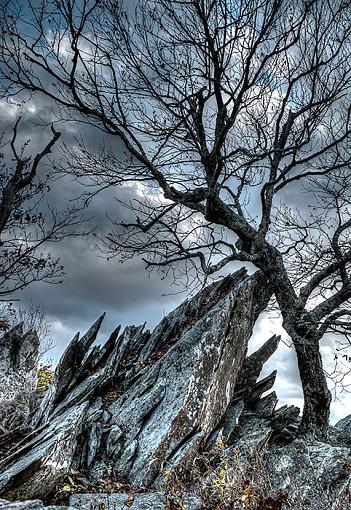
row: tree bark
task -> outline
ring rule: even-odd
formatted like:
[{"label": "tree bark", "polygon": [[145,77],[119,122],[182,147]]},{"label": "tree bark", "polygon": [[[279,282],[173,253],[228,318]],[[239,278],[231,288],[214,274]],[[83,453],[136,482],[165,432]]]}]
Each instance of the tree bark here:
[{"label": "tree bark", "polygon": [[304,397],[304,405],[302,418],[300,426],[300,433],[325,440],[328,433],[331,397],[323,368],[319,342],[321,337],[318,331],[318,324],[310,313],[304,309],[292,285],[285,268],[281,254],[275,249],[268,248],[266,252],[266,257],[261,269],[273,288],[283,317],[283,327],[290,336],[293,342],[297,357],[299,373]]},{"label": "tree bark", "polygon": [[302,418],[300,426],[300,433],[312,435],[318,439],[325,440],[327,436],[329,425],[329,419],[331,398],[331,394],[328,388],[326,378],[324,373],[321,355],[319,351],[319,340],[312,337],[301,337],[296,333],[292,338],[297,356],[298,366],[302,385],[304,400],[304,405]]}]

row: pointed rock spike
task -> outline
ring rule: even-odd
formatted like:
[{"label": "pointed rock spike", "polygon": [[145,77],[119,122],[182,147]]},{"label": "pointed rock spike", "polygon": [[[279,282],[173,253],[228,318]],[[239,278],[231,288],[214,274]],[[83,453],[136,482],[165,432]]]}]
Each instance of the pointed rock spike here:
[{"label": "pointed rock spike", "polygon": [[97,320],[81,338],[79,343],[82,350],[85,352],[88,350],[95,340],[96,338],[102,323],[106,315],[105,311]]},{"label": "pointed rock spike", "polygon": [[257,401],[261,396],[264,393],[272,388],[275,382],[277,371],[275,370],[266,377],[258,381],[250,390],[246,396],[245,401],[250,404]]},{"label": "pointed rock spike", "polygon": [[279,345],[281,339],[281,335],[274,335],[268,339],[260,348],[248,357],[248,359],[251,359],[255,357],[258,358],[264,363],[268,360],[277,349]]},{"label": "pointed rock spike", "polygon": [[281,337],[276,335],[273,335],[257,350],[247,357],[244,363],[238,380],[236,386],[235,392],[238,394],[243,394],[245,401],[247,396],[251,393],[251,389],[255,387],[258,378],[262,370],[263,366],[267,361],[271,357],[278,347]]}]

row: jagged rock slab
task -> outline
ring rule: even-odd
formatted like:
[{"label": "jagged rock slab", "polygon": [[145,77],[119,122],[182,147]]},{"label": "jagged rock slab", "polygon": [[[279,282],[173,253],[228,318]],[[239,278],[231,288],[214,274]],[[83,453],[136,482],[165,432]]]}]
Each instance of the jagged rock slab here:
[{"label": "jagged rock slab", "polygon": [[246,398],[246,401],[249,407],[250,406],[256,403],[261,397],[264,393],[272,389],[276,379],[277,371],[274,371],[266,377],[258,381],[250,387],[250,389]]},{"label": "jagged rock slab", "polygon": [[222,279],[209,285],[196,294],[193,298],[187,300],[161,320],[152,333],[149,340],[140,353],[141,358],[147,359],[160,349],[168,348],[175,344],[180,337],[180,335],[185,333],[195,323],[209,312],[217,303],[228,295],[247,275],[246,270],[243,268],[233,274],[228,275]]},{"label": "jagged rock slab", "polygon": [[[77,494],[70,497],[70,505],[78,509],[100,510],[101,508],[105,508],[109,510],[124,510],[129,507],[135,510],[163,510],[172,508],[167,501],[167,497],[160,493],[137,493],[133,494],[121,493],[113,494]],[[202,506],[201,502],[198,498],[184,495],[181,501],[184,506],[174,506],[174,508],[181,508],[185,510],[200,510]]]},{"label": "jagged rock slab", "polygon": [[[265,307],[270,296],[269,288],[259,272],[249,278],[243,269],[206,288],[172,312],[150,333],[141,326],[128,326],[121,334],[118,326],[103,346],[93,346],[103,317],[98,320],[82,338],[76,335],[67,348],[55,373],[54,383],[31,422],[34,432],[17,431],[19,442],[0,463],[0,493],[11,499],[43,498],[70,472],[82,471],[90,491],[93,483],[102,479],[115,480],[125,476],[135,487],[160,485],[165,467],[172,469],[189,465],[198,454],[208,454],[216,440],[224,437],[228,464],[234,450],[238,451],[237,458],[246,465],[251,458],[267,450],[267,470],[272,469],[272,486],[276,491],[286,490],[296,498],[302,494],[317,501],[320,509],[336,510],[333,500],[345,496],[348,489],[350,468],[349,448],[339,446],[350,443],[350,417],[345,418],[332,430],[333,444],[294,442],[299,421],[298,408],[286,406],[276,410],[277,398],[274,392],[262,398],[262,394],[273,386],[275,373],[257,382],[263,365],[278,347],[279,337],[273,336],[255,353],[246,358],[247,346],[257,316]],[[33,344],[35,354],[35,336],[23,335],[19,326],[5,338],[3,359],[9,359],[16,368],[25,344]],[[156,493],[135,494],[132,509],[163,508],[165,503]],[[15,510],[45,508],[41,502],[25,502],[7,507]],[[123,510],[129,494],[115,494],[113,498],[124,498],[121,503]],[[109,496],[93,494],[78,497],[99,498]],[[8,343],[17,347],[14,351],[8,350]],[[79,508],[90,508],[83,503]]]},{"label": "jagged rock slab", "polygon": [[237,403],[229,406],[223,419],[221,423],[220,433],[221,433],[223,437],[227,444],[230,444],[233,434],[238,427],[240,422],[240,417],[245,407],[244,403],[242,400]]},{"label": "jagged rock slab", "polygon": [[228,448],[228,453],[235,449],[240,453],[244,462],[249,461],[254,457],[260,454],[262,449],[267,446],[269,440],[272,434],[272,430],[269,424],[269,421],[261,418],[250,412],[244,412],[240,418],[240,425],[236,430],[235,438],[232,439],[233,445]]},{"label": "jagged rock slab", "polygon": [[207,441],[204,450],[210,451],[217,441],[221,439],[229,447],[236,439],[240,423],[240,418],[245,409],[245,405],[243,400],[235,401],[234,399],[229,405],[225,413],[218,426],[210,436]]},{"label": "jagged rock slab", "polygon": [[[55,371],[53,383],[31,421],[33,428],[49,421],[58,416],[74,405],[87,401],[93,402],[96,397],[103,393],[105,389],[111,387],[113,382],[117,385],[117,379],[125,385],[126,367],[129,363],[136,367],[139,352],[151,334],[144,330],[144,326],[128,326],[119,336],[120,326],[117,327],[103,346],[95,346],[89,353],[89,348],[95,340],[103,319],[103,314],[80,340],[77,333],[68,346]],[[139,371],[143,368],[143,364],[140,365]]]},{"label": "jagged rock slab", "polygon": [[77,443],[77,439],[88,404],[84,403],[69,410],[62,416],[53,421],[31,436],[13,453],[0,462],[0,493],[8,499],[40,498],[45,499],[55,486],[69,471]]},{"label": "jagged rock slab", "polygon": [[351,437],[351,415],[349,415],[339,421],[335,426],[335,427],[344,431],[350,434]]},{"label": "jagged rock slab", "polygon": [[[81,373],[85,364],[87,354],[92,344],[95,340],[105,314],[103,314],[92,326],[82,338],[79,338],[79,333],[77,333],[68,345],[59,362],[55,370],[53,382],[38,410],[33,417],[31,421],[32,426],[34,427],[47,422],[50,416],[58,405],[65,399],[69,393],[69,389],[73,390],[79,379]],[[61,406],[63,412],[68,406]],[[71,405],[75,404],[77,402],[72,402]]]},{"label": "jagged rock slab", "polygon": [[[272,388],[276,378],[276,370],[267,377],[256,382],[262,370],[264,364],[277,349],[280,341],[280,336],[273,335],[270,339],[265,342],[259,349],[246,358],[239,374],[232,399],[217,429],[208,440],[206,448],[210,448],[219,436],[223,438],[227,446],[231,446],[237,438],[239,428],[243,429],[240,418],[246,408],[252,410],[260,418],[272,418],[278,400],[275,391],[265,397],[261,398],[262,394]],[[265,423],[264,430],[268,429]]]},{"label": "jagged rock slab", "polygon": [[[121,334],[118,327],[103,346],[93,346],[103,315],[81,339],[78,333],[68,346],[55,371],[54,382],[31,421],[34,430],[18,444],[0,464],[0,491],[5,497],[22,498],[44,497],[70,469],[87,470],[91,482],[102,478],[113,479],[122,475],[137,486],[157,484],[165,465],[175,466],[190,461],[218,425],[232,400],[238,375],[242,369],[254,323],[270,298],[270,292],[260,272],[248,277],[245,270],[240,270],[203,290],[193,298],[185,302],[160,323],[151,334],[141,326],[129,326]],[[17,336],[20,343],[20,331]]]},{"label": "jagged rock slab", "polygon": [[272,390],[272,392],[258,400],[254,405],[253,409],[258,416],[264,418],[268,418],[272,417],[275,411],[278,402],[278,398],[276,392]]},{"label": "jagged rock slab", "polygon": [[209,436],[218,424],[232,399],[236,381],[246,355],[248,341],[252,333],[253,326],[261,309],[257,306],[256,295],[261,295],[262,279],[258,273],[250,278],[241,273],[235,287],[183,333],[165,355],[152,365],[147,367],[141,377],[115,402],[108,408],[111,418],[112,432],[107,441],[107,454],[117,476],[126,476],[135,485],[149,486],[155,483],[162,465],[175,465],[186,462],[199,447]]},{"label": "jagged rock slab", "polygon": [[[274,353],[277,350],[281,337],[274,334],[270,339],[265,342],[259,349],[246,358],[236,385],[235,392],[236,399],[239,397],[244,399],[245,403],[251,403],[257,400],[260,395],[256,382],[262,370],[263,366]],[[273,383],[275,378],[272,373]],[[268,390],[263,388],[263,392]],[[260,382],[260,383],[262,387],[262,382]]]},{"label": "jagged rock slab", "polygon": [[270,420],[270,425],[275,436],[276,439],[280,435],[284,435],[285,432],[288,437],[292,433],[296,432],[300,421],[300,416],[299,418],[300,410],[297,406],[292,405],[290,406],[284,406],[275,411],[273,415]]}]

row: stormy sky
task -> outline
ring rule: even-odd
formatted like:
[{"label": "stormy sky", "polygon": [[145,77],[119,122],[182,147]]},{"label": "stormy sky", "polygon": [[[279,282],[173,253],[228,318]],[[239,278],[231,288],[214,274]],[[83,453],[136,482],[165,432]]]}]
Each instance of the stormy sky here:
[{"label": "stormy sky", "polygon": [[[61,285],[35,283],[15,295],[22,307],[40,304],[47,314],[47,319],[51,326],[50,336],[54,346],[45,356],[56,361],[76,331],[84,332],[103,312],[107,313],[98,340],[103,341],[117,324],[125,325],[146,323],[146,327],[153,328],[161,318],[188,296],[187,291],[172,284],[171,279],[161,279],[158,273],[147,274],[143,261],[137,258],[119,265],[115,259],[109,260],[102,254],[95,237],[91,235],[77,238],[70,238],[49,246],[51,252],[62,260],[66,274]],[[262,376],[268,375],[275,368],[278,372],[275,388],[282,404],[302,405],[302,397],[294,351],[284,343],[289,342],[278,318],[263,315],[256,325],[249,348],[251,352],[274,333],[282,334],[283,341],[277,352],[266,365]],[[3,130],[9,134],[17,117],[21,114],[23,119],[20,134],[23,140],[30,140],[29,151],[35,153],[50,136],[47,127],[37,125],[38,117],[45,123],[54,118],[52,106],[42,97],[37,97],[21,107],[1,102],[0,109]],[[98,195],[90,205],[86,215],[91,219],[89,227],[102,234],[109,230],[110,223],[106,215],[120,217],[125,213],[114,199],[116,191],[109,191]],[[60,122],[55,126],[62,131],[62,142],[70,142],[84,130],[85,140],[92,149],[102,135],[93,128],[83,127],[79,124],[67,124]],[[75,184],[66,179],[53,183],[49,198],[51,205],[63,203],[77,196],[78,189]],[[338,393],[332,407],[332,422],[338,420],[349,412],[351,397],[347,392]],[[335,347],[331,339],[322,346],[326,369],[332,370]],[[59,157],[58,151],[54,152],[53,157]]]},{"label": "stormy sky", "polygon": [[[140,324],[146,322],[146,327],[153,328],[161,318],[185,299],[191,290],[172,285],[171,279],[161,279],[158,273],[148,274],[141,259],[137,258],[120,264],[114,259],[109,260],[102,254],[95,237],[91,235],[77,238],[69,238],[48,247],[55,257],[60,257],[66,273],[62,285],[34,283],[13,297],[20,299],[19,305],[23,307],[40,304],[46,313],[51,329],[50,335],[54,346],[46,356],[56,361],[67,344],[77,331],[84,332],[103,312],[107,313],[98,339],[102,342],[117,325]],[[263,377],[275,369],[279,372],[275,388],[280,399],[280,404],[293,404],[302,406],[302,396],[294,351],[288,345],[288,340],[279,319],[264,314],[257,323],[249,348],[251,352],[273,334],[281,334],[283,339],[281,346],[264,368]],[[18,116],[22,114],[20,136],[23,141],[31,140],[27,150],[35,154],[50,137],[48,125],[56,118],[52,103],[42,96],[36,96],[19,107],[4,100],[0,102],[1,130],[9,135]],[[116,190],[110,190],[97,195],[87,209],[87,217],[91,217],[89,226],[96,234],[105,234],[111,227],[107,215],[121,219],[125,212],[115,200]],[[54,126],[63,133],[60,143],[75,144],[75,137],[83,136],[87,147],[93,150],[103,139],[103,134],[95,129],[78,123],[61,121]],[[61,206],[67,200],[74,200],[80,192],[78,186],[67,178],[53,182],[49,197],[51,206]],[[333,422],[348,414],[351,404],[351,394],[339,391],[334,399],[331,418]],[[323,339],[322,348],[326,371],[332,371],[335,347],[330,337],[328,342]],[[59,146],[54,150],[53,157],[59,158]],[[304,205],[300,195],[300,208]],[[133,193],[132,188],[123,193]],[[119,151],[118,144],[113,150]]]}]

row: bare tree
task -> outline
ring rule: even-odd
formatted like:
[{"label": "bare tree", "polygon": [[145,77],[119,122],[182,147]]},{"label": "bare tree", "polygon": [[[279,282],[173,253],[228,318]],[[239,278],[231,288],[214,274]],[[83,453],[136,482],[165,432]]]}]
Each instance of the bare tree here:
[{"label": "bare tree", "polygon": [[5,329],[5,333],[10,328],[14,327],[19,324],[23,324],[23,330],[26,332],[31,330],[37,333],[40,343],[39,355],[41,363],[47,354],[54,346],[53,341],[50,335],[51,325],[48,320],[47,314],[42,304],[40,302],[39,304],[31,302],[28,306],[19,306],[15,308],[12,303],[7,303],[8,328]]},{"label": "bare tree", "polygon": [[[18,128],[20,123],[20,117],[14,125],[12,137],[8,141],[3,134],[0,158],[2,159],[0,170],[0,295],[1,301],[7,302],[16,297],[14,293],[37,281],[54,282],[60,282],[64,273],[64,269],[59,259],[52,256],[47,247],[49,242],[57,242],[68,236],[78,235],[83,219],[77,206],[70,206],[65,210],[59,210],[48,203],[47,198],[50,183],[51,171],[47,167],[44,175],[40,167],[44,167],[44,160],[49,154],[60,137],[60,133],[52,129],[52,136],[43,149],[34,156],[27,154],[29,141],[17,147]],[[2,317],[2,329],[6,328],[6,314],[1,313]],[[7,311],[5,305],[2,312]]]},{"label": "bare tree", "polygon": [[350,91],[351,9],[348,1],[292,0],[139,0],[134,3],[108,0],[72,0],[33,2],[25,1],[23,12],[11,2],[3,9],[2,77],[8,85],[7,94],[16,94],[21,90],[45,94],[61,106],[63,116],[81,114],[84,121],[93,124],[124,144],[122,153],[118,154],[112,143],[98,154],[88,154],[83,142],[75,154],[73,175],[90,179],[98,187],[127,185],[138,182],[138,198],[129,205],[135,213],[135,221],[121,226],[104,241],[113,254],[128,256],[142,254],[150,267],[168,268],[183,262],[194,266],[205,275],[213,275],[232,261],[250,263],[263,272],[276,297],[286,330],[291,337],[296,351],[304,396],[304,408],[301,431],[326,436],[331,399],[322,365],[319,343],[326,331],[349,332],[351,308],[350,247],[350,113],[348,95]]}]

